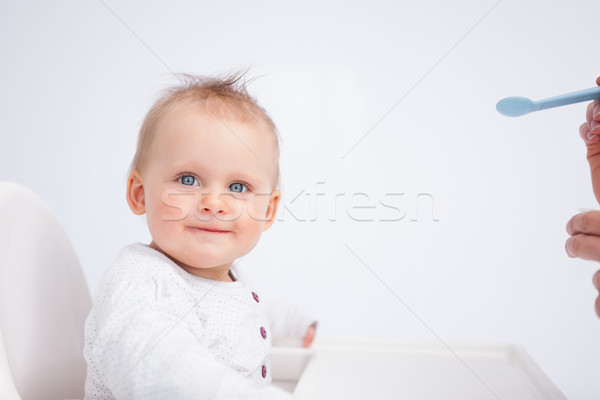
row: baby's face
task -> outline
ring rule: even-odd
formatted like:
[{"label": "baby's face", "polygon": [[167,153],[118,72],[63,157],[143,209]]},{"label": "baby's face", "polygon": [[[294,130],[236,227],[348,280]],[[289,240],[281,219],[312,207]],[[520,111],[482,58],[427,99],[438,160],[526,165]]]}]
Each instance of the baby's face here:
[{"label": "baby's face", "polygon": [[263,231],[270,227],[274,219],[280,197],[279,191],[272,188],[276,173],[276,154],[272,134],[259,123],[244,123],[212,117],[198,111],[197,106],[189,103],[183,103],[172,108],[157,124],[157,129],[142,176],[147,223],[153,239],[153,246],[166,254],[189,273],[217,280],[225,274],[234,260],[248,253],[257,243]]}]

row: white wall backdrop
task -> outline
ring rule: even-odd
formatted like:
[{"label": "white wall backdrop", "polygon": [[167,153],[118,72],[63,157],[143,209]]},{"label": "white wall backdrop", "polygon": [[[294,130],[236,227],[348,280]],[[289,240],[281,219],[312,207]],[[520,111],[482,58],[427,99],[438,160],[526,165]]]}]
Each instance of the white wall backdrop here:
[{"label": "white wall backdrop", "polygon": [[596,293],[590,281],[599,264],[569,259],[564,250],[566,221],[582,207],[597,208],[578,127],[585,117],[584,103],[510,119],[497,114],[494,105],[501,98],[515,94],[538,99],[593,86],[600,71],[599,1],[595,0],[553,1],[520,0],[283,2],[113,1],[90,0],[53,2],[3,1],[0,5],[0,179],[19,182],[32,188],[50,205],[73,241],[92,292],[119,249],[132,241],[150,242],[143,217],[133,216],[125,201],[125,181],[140,123],[159,90],[172,81],[171,72],[217,74],[251,66],[250,76],[261,76],[249,88],[275,120],[282,134],[282,169],[284,197],[277,222],[240,264],[262,292],[302,306],[320,318],[319,335],[426,341],[504,343],[522,345],[569,399],[600,398],[600,321],[592,311]]}]

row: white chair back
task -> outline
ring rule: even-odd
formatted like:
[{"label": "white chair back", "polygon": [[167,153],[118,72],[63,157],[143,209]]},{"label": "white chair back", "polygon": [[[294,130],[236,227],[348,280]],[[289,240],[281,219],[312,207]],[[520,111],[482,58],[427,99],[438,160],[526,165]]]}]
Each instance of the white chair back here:
[{"label": "white chair back", "polygon": [[91,299],[83,273],[70,241],[51,211],[35,193],[23,186],[12,182],[0,181],[0,399],[17,400],[83,398],[86,372],[86,365],[83,357],[84,323],[92,305]]}]

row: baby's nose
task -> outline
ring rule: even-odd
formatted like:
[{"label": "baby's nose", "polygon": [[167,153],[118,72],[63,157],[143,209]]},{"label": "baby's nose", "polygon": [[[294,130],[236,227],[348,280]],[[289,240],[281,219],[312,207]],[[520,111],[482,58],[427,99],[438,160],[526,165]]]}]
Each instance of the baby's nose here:
[{"label": "baby's nose", "polygon": [[226,213],[227,209],[227,194],[225,193],[209,192],[211,193],[201,193],[199,202],[198,207],[201,211],[205,213],[222,214]]}]

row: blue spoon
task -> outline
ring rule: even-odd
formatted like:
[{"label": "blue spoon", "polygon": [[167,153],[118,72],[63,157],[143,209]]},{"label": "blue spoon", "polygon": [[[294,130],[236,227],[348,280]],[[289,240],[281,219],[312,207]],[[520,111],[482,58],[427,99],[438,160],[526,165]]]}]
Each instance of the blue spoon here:
[{"label": "blue spoon", "polygon": [[600,99],[600,86],[592,88],[578,91],[557,96],[541,100],[535,102],[523,97],[509,97],[501,100],[497,103],[496,108],[498,112],[506,116],[513,117],[524,115],[528,113],[575,103],[593,100]]}]

